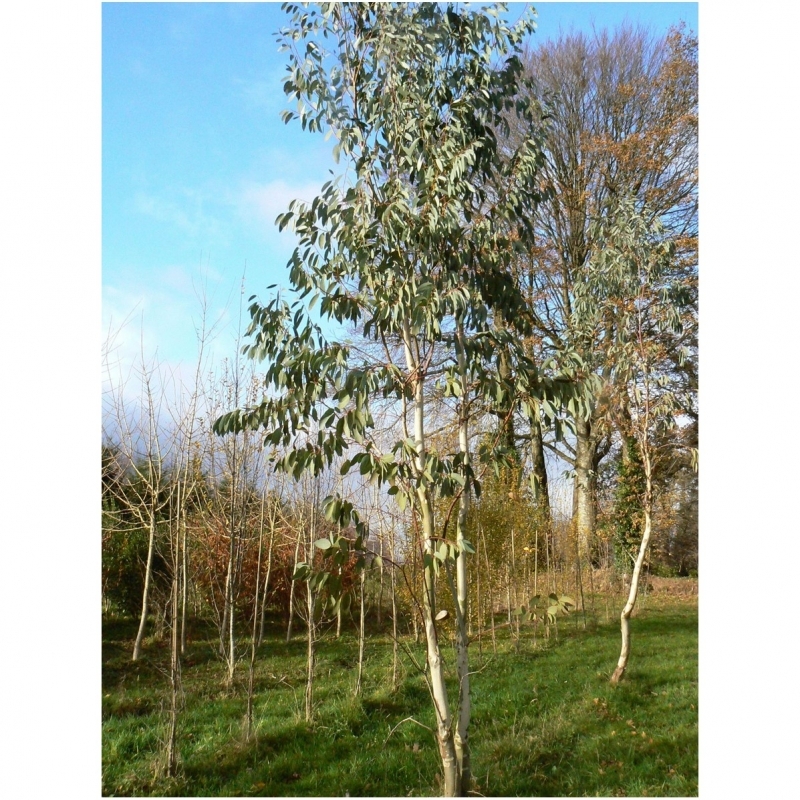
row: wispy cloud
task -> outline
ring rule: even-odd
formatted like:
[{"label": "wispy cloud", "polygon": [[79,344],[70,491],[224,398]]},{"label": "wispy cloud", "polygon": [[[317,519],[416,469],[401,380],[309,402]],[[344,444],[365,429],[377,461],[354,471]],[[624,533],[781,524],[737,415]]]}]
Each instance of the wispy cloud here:
[{"label": "wispy cloud", "polygon": [[285,65],[280,65],[265,73],[257,79],[248,79],[234,78],[233,83],[247,111],[254,111],[271,113],[277,115],[278,111],[288,106],[288,101],[283,89],[287,74]]},{"label": "wispy cloud", "polygon": [[264,184],[248,183],[243,185],[241,195],[241,206],[244,216],[259,224],[273,230],[276,217],[289,209],[290,202],[295,199],[310,203],[320,191],[321,184],[317,182],[290,183],[282,179],[277,179]]},{"label": "wispy cloud", "polygon": [[201,191],[190,189],[181,189],[169,197],[139,191],[134,198],[134,206],[136,211],[157,221],[173,226],[186,235],[192,236],[217,237],[224,232],[225,227],[218,218],[207,211],[209,200]]}]

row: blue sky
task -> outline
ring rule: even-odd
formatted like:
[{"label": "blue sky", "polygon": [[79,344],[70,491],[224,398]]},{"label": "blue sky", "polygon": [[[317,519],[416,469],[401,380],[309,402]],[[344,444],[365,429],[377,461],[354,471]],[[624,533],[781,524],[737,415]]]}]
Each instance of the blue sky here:
[{"label": "blue sky", "polygon": [[[262,293],[269,283],[285,283],[285,267],[294,243],[290,232],[278,233],[273,221],[293,198],[311,199],[332,168],[331,142],[280,121],[278,112],[287,107],[282,87],[286,56],[278,52],[274,34],[287,20],[278,3],[104,3],[102,19],[102,309],[104,331],[115,330],[116,355],[124,362],[138,358],[141,348],[168,363],[191,363],[195,357],[194,323],[199,313],[198,291],[207,295],[210,319],[222,321],[210,352],[214,358],[232,354],[242,276],[246,274],[244,294]],[[697,4],[691,3],[536,3],[539,17],[538,39],[554,36],[562,29],[616,26],[625,20],[664,31],[681,20],[697,31]],[[512,18],[521,12],[524,4],[510,4]]]}]

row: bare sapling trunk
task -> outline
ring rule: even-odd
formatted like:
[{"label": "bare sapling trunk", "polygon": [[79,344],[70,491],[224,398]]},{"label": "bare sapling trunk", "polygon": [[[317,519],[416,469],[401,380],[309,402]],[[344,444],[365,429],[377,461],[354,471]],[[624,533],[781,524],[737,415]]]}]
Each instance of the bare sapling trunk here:
[{"label": "bare sapling trunk", "polygon": [[307,602],[308,624],[307,651],[307,677],[305,693],[305,721],[310,723],[313,719],[313,685],[315,662],[315,635],[314,606],[315,600],[313,590],[307,582]]},{"label": "bare sapling trunk", "polygon": [[[178,623],[180,618],[179,593],[180,570],[177,552],[175,552],[174,567],[172,585],[171,608],[171,650],[170,683],[171,696],[170,709],[170,718],[167,753],[167,774],[171,777],[176,775],[178,762],[177,739],[178,702],[180,687],[180,650],[178,630]],[[176,534],[176,551],[178,543],[178,538]]]},{"label": "bare sapling trunk", "polygon": [[179,633],[181,568],[182,564],[181,547],[181,524],[184,513],[185,495],[181,490],[185,488],[179,479],[177,483],[175,508],[170,527],[170,542],[172,554],[171,619],[170,697],[170,718],[167,745],[167,775],[172,778],[177,774],[178,760],[177,733],[178,722],[181,663],[180,658],[180,638]]},{"label": "bare sapling trunk", "polygon": [[150,589],[152,581],[152,567],[155,547],[156,525],[155,515],[153,513],[150,518],[149,530],[148,551],[145,572],[141,617],[133,651],[132,660],[137,661],[141,654],[142,645],[149,607]]},{"label": "bare sapling trunk", "polygon": [[480,554],[481,550],[480,545],[480,541],[478,538],[475,543],[476,547],[476,560],[477,564],[476,575],[476,596],[477,618],[477,634],[479,650],[479,658],[482,664],[483,657],[482,638],[483,633],[484,607],[483,597],[481,593],[481,573]]},{"label": "bare sapling trunk", "polygon": [[486,577],[489,600],[490,625],[492,638],[493,654],[497,655],[497,648],[495,626],[494,603],[494,597],[492,585],[490,564],[486,547],[486,542],[482,527],[480,533],[483,549],[486,567]]},{"label": "bare sapling trunk", "polygon": [[251,642],[251,647],[248,680],[248,686],[246,720],[247,729],[246,734],[248,739],[252,738],[253,726],[253,697],[254,677],[257,640],[256,632],[259,615],[259,598],[260,578],[263,548],[264,518],[264,508],[266,489],[263,489],[260,517],[259,543],[254,600],[253,623]]},{"label": "bare sapling trunk", "polygon": [[506,563],[506,588],[507,622],[510,631],[511,631],[512,621],[511,578],[511,562],[509,557]]},{"label": "bare sapling trunk", "polygon": [[257,647],[261,646],[263,642],[264,634],[266,607],[272,567],[274,542],[276,525],[277,503],[274,503],[272,511],[270,515],[270,536],[268,550],[266,575],[265,578],[261,603],[259,632],[258,636]]},{"label": "bare sapling trunk", "polygon": [[362,683],[364,656],[365,632],[365,589],[366,569],[362,569],[359,582],[359,606],[360,610],[359,619],[358,662],[357,667],[357,678],[354,693],[356,697],[360,696],[362,691]]},{"label": "bare sapling trunk", "polygon": [[621,651],[617,666],[611,678],[611,684],[617,684],[623,677],[628,663],[630,652],[630,619],[637,597],[640,576],[645,559],[651,536],[652,489],[651,472],[649,458],[645,458],[646,491],[643,505],[644,519],[644,528],[640,546],[633,570],[627,601],[620,615],[622,644]]},{"label": "bare sapling trunk", "polygon": [[379,630],[382,624],[382,611],[384,588],[383,546],[383,537],[381,532],[381,534],[379,542],[381,558],[379,564],[379,593],[376,611],[377,615],[377,619],[376,619]]},{"label": "bare sapling trunk", "polygon": [[235,568],[234,553],[234,535],[232,531],[231,538],[231,546],[229,555],[228,572],[228,578],[226,582],[227,637],[226,648],[227,676],[226,678],[228,687],[232,685],[234,680],[236,658],[235,643],[234,606],[233,608],[234,594],[234,589],[233,572]]},{"label": "bare sapling trunk", "polygon": [[[511,614],[511,607],[519,609],[517,585],[517,574],[515,552],[515,530],[513,526],[511,529],[511,558],[509,570],[510,578],[510,588],[513,598],[509,605],[509,614]],[[513,616],[514,624],[513,630],[514,636],[515,651],[519,653],[520,635],[520,615]],[[510,622],[513,618],[509,616]]]},{"label": "bare sapling trunk", "polygon": [[[313,721],[313,699],[315,662],[316,628],[316,622],[314,613],[316,601],[316,595],[309,580],[307,583],[307,626],[308,630],[307,649],[307,678],[305,696],[305,718],[307,722]],[[313,564],[314,548],[314,543],[316,536],[316,506],[318,499],[315,494],[310,511],[306,559],[309,564]],[[319,489],[319,483],[315,488]]]},{"label": "bare sapling trunk", "polygon": [[[293,579],[290,583],[289,607],[288,612],[289,616],[287,628],[286,641],[288,644],[291,640],[295,607],[295,586],[296,582]],[[296,571],[299,561],[299,557],[302,535],[302,525],[298,529],[294,558],[293,573]]]},{"label": "bare sapling trunk", "polygon": [[187,642],[187,621],[188,591],[188,566],[187,543],[187,529],[185,509],[182,514],[182,543],[181,548],[182,560],[181,577],[182,575],[181,588],[181,636],[180,649],[181,655],[185,655]]},{"label": "bare sapling trunk", "polygon": [[396,690],[398,685],[398,668],[399,664],[398,641],[398,637],[399,633],[397,621],[396,582],[395,568],[396,558],[394,542],[394,534],[392,534],[391,555],[393,565],[390,574],[391,607],[392,619],[393,643],[392,670],[392,691]]}]

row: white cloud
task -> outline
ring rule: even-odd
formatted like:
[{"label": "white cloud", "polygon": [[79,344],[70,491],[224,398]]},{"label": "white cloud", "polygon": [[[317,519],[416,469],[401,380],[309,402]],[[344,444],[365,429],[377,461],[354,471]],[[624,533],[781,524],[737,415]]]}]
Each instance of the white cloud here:
[{"label": "white cloud", "polygon": [[134,207],[140,213],[158,221],[174,226],[184,233],[193,237],[202,236],[206,238],[219,236],[224,231],[224,227],[217,218],[209,214],[206,209],[208,201],[204,193],[189,189],[182,189],[177,199],[170,199],[139,191],[134,198]]},{"label": "white cloud", "polygon": [[276,114],[279,110],[289,107],[289,101],[282,89],[287,76],[286,66],[282,64],[264,73],[263,77],[251,80],[236,78],[232,82],[238,90],[247,111],[256,111],[262,113]]},{"label": "white cloud", "polygon": [[279,214],[288,211],[290,202],[295,199],[310,203],[319,193],[321,186],[321,182],[307,182],[296,184],[289,183],[282,179],[276,179],[265,184],[247,183],[243,185],[241,193],[241,208],[244,216],[269,230],[273,229],[278,230],[274,226],[276,218]]}]

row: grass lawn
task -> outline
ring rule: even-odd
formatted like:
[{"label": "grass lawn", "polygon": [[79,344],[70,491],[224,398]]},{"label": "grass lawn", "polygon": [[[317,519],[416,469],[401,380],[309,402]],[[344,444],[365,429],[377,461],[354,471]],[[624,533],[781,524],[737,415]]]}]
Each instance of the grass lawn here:
[{"label": "grass lawn", "polygon": [[[412,721],[397,725],[408,716],[431,728],[434,719],[426,687],[404,654],[399,689],[391,691],[391,638],[376,633],[367,640],[364,694],[358,701],[352,697],[358,646],[351,630],[337,640],[329,633],[318,644],[316,695],[317,716],[313,726],[303,720],[306,645],[301,635],[287,646],[282,626],[273,627],[258,654],[255,679],[255,737],[248,743],[244,730],[248,658],[243,659],[235,686],[224,688],[224,666],[214,653],[214,633],[197,627],[183,664],[183,707],[179,721],[180,775],[172,781],[159,776],[167,727],[168,643],[148,642],[141,662],[129,661],[137,624],[130,620],[108,620],[103,629],[103,718],[102,789],[104,795],[273,796],[424,796],[441,794],[437,748],[432,734]],[[487,796],[692,796],[698,793],[698,609],[695,599],[646,604],[632,620],[632,654],[624,682],[613,688],[608,680],[619,656],[619,630],[616,621],[585,631],[575,618],[561,622],[558,640],[534,640],[525,629],[517,652],[506,628],[498,632],[498,653],[493,655],[490,638],[484,637],[482,658],[476,641],[471,647],[473,717],[470,732],[475,793]],[[408,640],[421,663],[425,651]],[[449,647],[444,651],[451,667],[455,655]],[[456,686],[448,685],[452,705]]]}]

